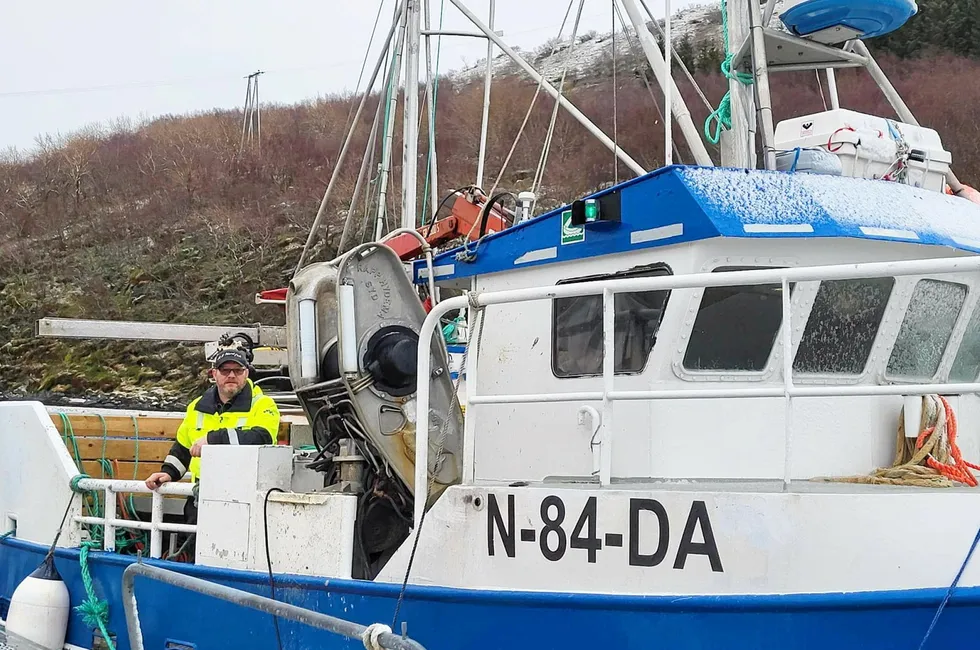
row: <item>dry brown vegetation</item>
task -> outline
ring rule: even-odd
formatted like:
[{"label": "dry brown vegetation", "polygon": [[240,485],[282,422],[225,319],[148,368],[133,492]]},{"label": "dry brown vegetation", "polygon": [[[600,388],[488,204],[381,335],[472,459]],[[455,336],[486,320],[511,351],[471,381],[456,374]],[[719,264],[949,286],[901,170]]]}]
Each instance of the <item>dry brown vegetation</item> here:
[{"label": "dry brown vegetation", "polygon": [[[242,113],[217,111],[192,116],[160,118],[146,124],[78,133],[61,141],[45,140],[29,158],[7,157],[0,164],[0,389],[114,390],[169,380],[183,392],[198,386],[199,349],[171,353],[172,346],[59,342],[32,339],[33,322],[43,316],[199,322],[281,322],[278,308],[254,306],[254,292],[287,283],[338,155],[354,101],[348,97],[331,97],[300,105],[267,107],[263,110],[261,154],[254,148],[239,156]],[[880,61],[921,123],[938,130],[964,183],[980,181],[980,92],[978,60],[943,56],[911,61],[882,57]],[[444,77],[438,88],[439,193],[471,183],[475,175],[483,85],[456,84]],[[568,200],[614,180],[613,156],[566,115],[560,115],[542,189],[551,203]],[[643,66],[626,62],[619,76],[617,135],[621,145],[649,170],[663,164],[663,124],[639,75]],[[487,167],[489,180],[495,179],[536,88],[515,77],[494,82]],[[362,123],[336,189],[316,256],[321,260],[334,254],[370,126]],[[537,163],[553,103],[542,94],[501,186],[507,189],[527,188]],[[773,77],[775,119],[824,109],[814,74],[790,73]],[[593,76],[568,85],[568,96],[607,133],[613,133],[612,82],[608,77]],[[838,73],[842,104],[859,111],[891,116],[890,108],[864,72],[851,70]],[[711,102],[717,104],[727,85],[721,75],[701,73],[697,80]],[[689,86],[679,82],[699,126],[708,112]],[[400,139],[396,134],[392,197],[400,195]],[[420,196],[426,158],[419,156]],[[619,165],[619,180],[630,177],[629,171]],[[375,97],[364,111],[374,115]],[[681,145],[682,161],[692,160]]]}]

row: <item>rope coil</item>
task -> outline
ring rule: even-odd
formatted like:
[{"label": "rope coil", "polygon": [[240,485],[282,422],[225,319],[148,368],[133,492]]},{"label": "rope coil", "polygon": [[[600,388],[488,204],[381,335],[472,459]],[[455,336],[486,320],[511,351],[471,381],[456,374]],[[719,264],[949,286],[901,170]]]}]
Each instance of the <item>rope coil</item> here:
[{"label": "rope coil", "polygon": [[970,470],[980,470],[980,466],[965,461],[956,442],[957,422],[953,409],[945,397],[937,395],[924,395],[918,435],[913,439],[905,436],[904,406],[900,413],[897,432],[895,457],[891,466],[877,469],[869,475],[842,477],[816,478],[817,480],[878,485],[878,484],[926,487],[954,487],[958,484],[976,488],[979,482]]},{"label": "rope coil", "polygon": [[361,640],[367,650],[384,650],[380,643],[380,636],[383,634],[391,634],[393,630],[389,626],[379,623],[373,623],[365,629],[361,636]]}]

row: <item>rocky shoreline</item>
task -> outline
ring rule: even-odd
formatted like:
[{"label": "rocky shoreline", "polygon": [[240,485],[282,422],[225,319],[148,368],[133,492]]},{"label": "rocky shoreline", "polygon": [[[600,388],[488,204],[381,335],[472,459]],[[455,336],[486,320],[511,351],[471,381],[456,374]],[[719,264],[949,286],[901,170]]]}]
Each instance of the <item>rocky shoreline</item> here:
[{"label": "rocky shoreline", "polygon": [[93,408],[131,410],[157,412],[179,412],[185,410],[188,402],[179,396],[158,389],[154,391],[136,395],[113,393],[97,393],[69,394],[51,391],[43,391],[35,393],[21,393],[0,390],[0,401],[38,401],[47,406],[59,406],[81,408]]}]

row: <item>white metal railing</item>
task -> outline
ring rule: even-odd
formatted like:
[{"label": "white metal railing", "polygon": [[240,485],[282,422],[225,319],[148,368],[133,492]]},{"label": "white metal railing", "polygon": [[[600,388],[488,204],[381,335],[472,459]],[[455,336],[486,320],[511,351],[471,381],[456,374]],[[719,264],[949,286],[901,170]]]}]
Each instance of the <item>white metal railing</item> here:
[{"label": "white metal railing", "polygon": [[[114,551],[116,527],[150,531],[150,557],[157,560],[162,556],[162,532],[197,533],[197,525],[169,523],[163,523],[164,505],[164,497],[168,495],[189,496],[193,493],[194,484],[174,482],[168,483],[152,491],[141,481],[85,478],[78,481],[78,489],[104,492],[105,500],[104,516],[100,517],[86,516],[76,516],[72,519],[77,523],[104,525],[103,544],[103,551]],[[132,520],[118,519],[115,494],[152,494],[150,522]]]},{"label": "white metal railing", "polygon": [[[918,395],[934,393],[980,393],[980,383],[837,386],[795,386],[792,379],[792,332],[790,282],[871,278],[980,271],[980,256],[950,258],[708,273],[619,279],[480,293],[447,299],[434,306],[426,318],[420,331],[418,365],[418,413],[428,413],[430,406],[430,382],[431,374],[430,345],[441,315],[461,308],[603,294],[603,390],[565,393],[477,395],[477,381],[468,367],[467,405],[602,401],[602,410],[596,433],[599,444],[599,477],[601,486],[610,484],[613,435],[613,402],[624,400],[785,397],[786,403],[786,447],[784,463],[784,482],[789,483],[789,462],[791,450],[791,407],[793,397],[892,395]],[[783,348],[782,386],[751,388],[703,388],[630,391],[614,390],[614,297],[617,293],[781,283],[782,315],[781,336]],[[416,436],[414,514],[416,531],[428,497],[428,465],[429,417],[418,417]],[[475,371],[479,362],[479,340],[470,339],[469,358]],[[464,477],[467,472],[465,465],[471,457],[465,447],[473,441],[464,439]]]}]

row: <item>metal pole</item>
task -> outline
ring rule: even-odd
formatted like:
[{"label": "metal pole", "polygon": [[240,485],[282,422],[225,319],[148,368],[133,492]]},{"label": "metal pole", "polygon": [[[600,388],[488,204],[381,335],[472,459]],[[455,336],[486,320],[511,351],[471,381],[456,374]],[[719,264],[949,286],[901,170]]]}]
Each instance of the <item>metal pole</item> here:
[{"label": "metal pole", "polygon": [[603,405],[601,425],[600,460],[599,480],[601,486],[607,486],[611,484],[612,462],[612,450],[614,434],[613,427],[613,413],[614,405],[612,399],[612,394],[614,390],[615,362],[615,294],[608,288],[603,291],[602,297],[603,313],[603,335],[604,341],[603,352]]},{"label": "metal pole", "polygon": [[[727,82],[731,100],[731,130],[721,132],[721,166],[754,169],[756,165],[756,124],[755,101],[752,88],[742,83],[735,77]],[[749,34],[748,27],[748,0],[728,0],[729,43],[732,48],[739,47],[746,41]]]},{"label": "metal pole", "polygon": [[243,121],[241,138],[240,143],[240,155],[244,149],[246,131],[249,119],[250,112],[251,84],[252,78],[250,74],[247,78],[247,84],[246,95],[243,110]]},{"label": "metal pole", "polygon": [[417,177],[419,109],[418,102],[419,92],[420,0],[408,0],[408,8],[406,28],[405,91],[406,95],[403,119],[403,154],[401,228],[415,228],[417,224]]},{"label": "metal pole", "polygon": [[387,206],[387,190],[389,182],[393,141],[394,116],[396,112],[398,91],[396,81],[400,76],[401,50],[405,37],[405,20],[399,20],[399,35],[391,54],[391,62],[388,79],[386,85],[386,90],[389,94],[388,100],[388,118],[385,122],[383,138],[378,207],[374,237],[375,241],[381,239]]},{"label": "metal pole", "polygon": [[521,57],[465,6],[462,0],[450,0],[468,19],[490,39],[535,81],[564,107],[569,113],[574,118],[611,151],[615,152],[619,159],[638,175],[646,174],[646,170],[620,148],[600,129],[559,92],[555,87],[548,82],[525,60]]},{"label": "metal pole", "polygon": [[338,253],[343,253],[353,228],[352,224],[360,196],[364,180],[372,158],[371,154],[377,140],[377,133],[381,112],[385,103],[382,96],[379,101],[362,162],[358,175],[338,249]]},{"label": "metal pole", "polygon": [[748,0],[750,9],[750,25],[752,41],[752,56],[754,72],[754,85],[756,92],[757,111],[762,129],[762,140],[765,169],[776,170],[776,161],[774,139],[774,128],[768,74],[768,70],[762,22],[761,8],[758,0]]},{"label": "metal pole", "polygon": [[791,295],[790,285],[787,279],[783,278],[781,283],[783,328],[783,369],[785,413],[784,468],[784,486],[788,486],[791,481],[792,439],[792,397],[793,383],[792,378],[793,356],[792,340]]},{"label": "metal pole", "polygon": [[769,24],[774,13],[777,2],[777,0],[768,0],[766,6],[765,12],[763,17],[762,26],[767,28]]},{"label": "metal pole", "polygon": [[[873,57],[865,44],[859,40],[850,41],[851,48],[858,54],[864,57],[866,61],[865,65],[869,73],[881,90],[901,120],[906,123],[918,126],[918,122],[904,101]],[[951,170],[947,174],[947,182],[953,192],[960,192],[963,187]]]},{"label": "metal pole", "polygon": [[404,5],[399,5],[391,27],[386,38],[384,46],[365,89],[352,121],[351,127],[337,160],[332,175],[320,204],[307,240],[294,271],[294,275],[299,272],[312,246],[325,212],[326,206],[337,180],[365,104],[387,55],[387,49],[392,40],[399,22],[398,18],[402,13]]},{"label": "metal pole", "polygon": [[[689,111],[672,79],[668,78],[666,74],[666,64],[662,53],[652,35],[647,28],[635,0],[623,0],[623,5],[636,32],[642,48],[661,88],[666,89],[667,85],[671,85],[670,98],[670,103],[667,108],[667,112],[672,112],[677,121],[698,165],[707,166],[713,165],[710,157],[691,117]],[[665,99],[668,94],[665,90]]]},{"label": "metal pole", "polygon": [[[123,602],[131,650],[144,650],[134,585],[135,576],[141,576],[176,587],[199,593],[241,606],[262,611],[275,616],[301,623],[359,641],[368,627],[346,620],[212,582],[142,563],[133,563],[124,570],[122,582]],[[426,650],[421,644],[408,638],[388,632],[382,632],[378,637],[378,645],[387,650]]]},{"label": "metal pole", "polygon": [[[483,187],[484,166],[485,162],[491,89],[493,57],[493,42],[487,39],[487,58],[484,82],[484,99],[482,117],[478,164],[476,178],[476,187]],[[494,27],[495,0],[489,0],[489,19],[488,26],[491,31]]]},{"label": "metal pole", "polygon": [[432,63],[431,36],[429,32],[431,15],[429,0],[424,0],[424,27],[426,55],[427,80],[426,85],[428,116],[428,144],[430,183],[430,210],[433,219],[438,208],[439,196],[435,131],[436,107],[435,102],[434,79]]},{"label": "metal pole", "polygon": [[114,552],[116,548],[116,528],[111,522],[116,519],[117,515],[116,506],[116,498],[111,486],[106,486],[105,491],[105,499],[104,514],[105,522],[103,536],[103,550],[110,552]]},{"label": "metal pole", "polygon": [[435,30],[423,29],[421,34],[425,36],[444,36],[465,37],[472,38],[485,39],[489,38],[485,34],[476,32],[468,32],[457,30]]},{"label": "metal pole", "polygon": [[[672,77],[672,61],[671,50],[672,46],[671,35],[671,13],[670,0],[665,0],[665,42],[664,47],[665,57],[665,70],[668,83],[663,86],[665,101],[665,105],[669,108],[672,104],[672,90],[674,85]],[[664,115],[665,129],[665,166],[670,166],[672,162],[672,111],[668,110]]]},{"label": "metal pole", "polygon": [[835,71],[833,68],[826,68],[826,74],[829,93],[831,101],[831,107],[836,110],[840,108],[840,104]]},{"label": "metal pole", "polygon": [[262,73],[260,71],[256,73],[255,82],[255,96],[257,133],[257,147],[259,155],[261,155],[261,106],[259,96],[259,77]]}]

